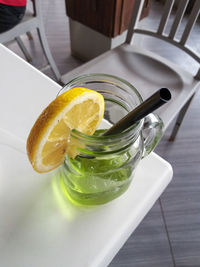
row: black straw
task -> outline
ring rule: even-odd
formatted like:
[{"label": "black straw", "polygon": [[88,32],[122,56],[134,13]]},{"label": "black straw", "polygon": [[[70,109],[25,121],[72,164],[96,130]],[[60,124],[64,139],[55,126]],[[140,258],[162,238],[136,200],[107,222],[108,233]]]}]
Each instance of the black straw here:
[{"label": "black straw", "polygon": [[132,125],[146,116],[150,113],[154,111],[161,106],[166,103],[171,99],[171,95],[170,91],[166,88],[161,88],[155,93],[141,104],[138,106],[119,121],[109,129],[105,132],[104,131],[103,136],[111,135],[114,134],[119,133],[130,127]]}]

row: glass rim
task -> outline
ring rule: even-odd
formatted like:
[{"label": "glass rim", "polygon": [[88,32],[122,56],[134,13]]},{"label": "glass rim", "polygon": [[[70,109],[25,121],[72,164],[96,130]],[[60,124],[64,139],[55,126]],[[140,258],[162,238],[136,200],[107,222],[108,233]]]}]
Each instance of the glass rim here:
[{"label": "glass rim", "polygon": [[136,88],[129,82],[124,79],[111,74],[99,73],[90,73],[88,74],[84,74],[79,76],[75,78],[74,78],[64,85],[59,91],[57,95],[58,96],[63,89],[68,86],[74,82],[81,80],[84,78],[91,77],[96,77],[94,76],[99,77],[104,76],[106,77],[115,79],[125,84],[133,90],[136,94],[141,104],[143,102],[143,98],[142,97]]}]

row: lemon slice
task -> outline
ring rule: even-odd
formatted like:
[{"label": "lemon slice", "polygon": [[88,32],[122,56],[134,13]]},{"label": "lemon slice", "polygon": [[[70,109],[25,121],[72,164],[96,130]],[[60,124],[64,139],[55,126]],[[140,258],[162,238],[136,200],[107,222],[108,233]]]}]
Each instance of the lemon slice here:
[{"label": "lemon slice", "polygon": [[27,140],[27,153],[30,161],[34,169],[38,172],[49,172],[63,163],[66,152],[70,157],[76,157],[75,146],[77,144],[70,144],[70,132],[73,128],[85,134],[92,135],[95,131],[103,118],[104,110],[104,98],[100,93],[83,87],[77,87],[69,90],[58,96],[55,100],[51,102],[41,114],[33,126]]}]

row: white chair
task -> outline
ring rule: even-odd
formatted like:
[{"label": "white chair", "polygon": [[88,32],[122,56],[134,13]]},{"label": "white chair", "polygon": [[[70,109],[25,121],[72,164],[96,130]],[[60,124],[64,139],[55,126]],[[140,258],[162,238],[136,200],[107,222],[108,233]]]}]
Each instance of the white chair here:
[{"label": "white chair", "polygon": [[[107,73],[115,75],[125,79],[134,85],[145,99],[158,89],[162,87],[168,87],[172,94],[172,100],[161,108],[157,110],[157,114],[162,118],[166,129],[175,117],[179,115],[170,140],[174,140],[182,120],[194,94],[200,87],[200,67],[199,69],[200,56],[187,45],[193,27],[196,22],[200,9],[200,0],[194,1],[194,5],[189,15],[184,16],[187,5],[189,1],[185,0],[179,1],[175,14],[173,12],[173,21],[170,17],[172,14],[172,8],[174,4],[174,0],[166,0],[161,13],[161,19],[154,18],[154,25],[158,20],[157,30],[149,29],[149,24],[147,21],[148,17],[140,22],[139,21],[144,1],[140,0],[136,0],[132,16],[125,43],[112,50],[105,53],[62,76],[61,81],[65,83],[77,76],[88,73]],[[177,64],[171,61],[179,48],[181,50],[192,58],[197,66],[195,73],[191,73],[179,65],[186,60],[184,55],[181,61]],[[174,48],[171,50],[165,49],[165,57],[161,56],[140,46],[143,41],[138,42],[136,38],[131,44],[132,37],[135,37],[139,35],[150,36],[156,51],[162,51],[162,48],[166,48],[166,44]],[[200,43],[200,37],[197,41]],[[183,32],[180,34],[179,29]],[[181,23],[184,22],[184,27]]]},{"label": "white chair", "polygon": [[46,69],[47,67],[51,68],[58,82],[59,81],[61,76],[60,73],[56,65],[49,48],[47,39],[45,34],[42,16],[41,8],[40,4],[40,0],[32,0],[33,6],[33,13],[28,10],[27,10],[24,17],[20,23],[13,28],[5,32],[0,34],[0,43],[6,43],[13,40],[16,40],[19,46],[24,54],[26,58],[30,63],[31,59],[31,58],[20,37],[21,35],[26,34],[28,35],[30,40],[31,35],[30,34],[31,31],[37,29],[38,34],[42,49],[47,60],[48,64],[45,68],[41,69],[42,70]]}]

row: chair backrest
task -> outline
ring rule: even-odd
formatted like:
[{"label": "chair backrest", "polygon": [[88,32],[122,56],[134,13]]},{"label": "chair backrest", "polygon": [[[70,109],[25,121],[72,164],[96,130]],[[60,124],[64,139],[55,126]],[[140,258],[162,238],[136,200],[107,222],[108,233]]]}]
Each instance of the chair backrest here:
[{"label": "chair backrest", "polygon": [[[138,24],[144,4],[144,0],[136,0],[135,3],[132,16],[127,35],[126,39],[126,43],[131,43],[132,38],[133,34],[137,33],[138,34],[142,34],[154,37],[159,38],[172,44],[181,49],[189,55],[200,64],[200,55],[198,55],[198,52],[193,50],[192,47],[187,45],[188,40],[191,32],[197,20],[198,16],[200,12],[200,0],[195,0],[191,11],[187,19],[187,23],[184,26],[181,36],[178,38],[176,37],[182,23],[183,17],[189,2],[189,0],[180,0],[176,9],[176,13],[173,18],[173,22],[168,33],[165,32],[166,26],[169,26],[169,20],[175,0],[166,0],[164,5],[162,14],[156,30],[154,31],[148,28],[138,28]],[[195,77],[195,78],[200,79],[200,68],[199,68]]]}]

